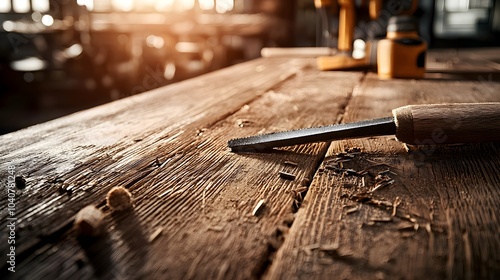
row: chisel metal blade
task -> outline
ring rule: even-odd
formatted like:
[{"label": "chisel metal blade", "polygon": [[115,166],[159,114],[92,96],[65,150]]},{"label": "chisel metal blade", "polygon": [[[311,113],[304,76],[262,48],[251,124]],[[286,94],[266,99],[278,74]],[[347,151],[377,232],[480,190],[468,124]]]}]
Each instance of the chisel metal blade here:
[{"label": "chisel metal blade", "polygon": [[259,152],[271,149],[271,148],[289,146],[317,142],[328,142],[334,140],[353,138],[359,138],[372,136],[389,135],[396,133],[396,125],[392,117],[383,118],[350,123],[295,130],[252,136],[244,138],[239,138],[228,141],[228,145],[233,152]]}]

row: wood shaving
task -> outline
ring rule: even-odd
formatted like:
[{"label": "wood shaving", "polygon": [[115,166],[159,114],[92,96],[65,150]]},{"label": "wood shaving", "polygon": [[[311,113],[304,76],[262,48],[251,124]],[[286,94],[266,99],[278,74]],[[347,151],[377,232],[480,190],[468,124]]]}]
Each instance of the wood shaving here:
[{"label": "wood shaving", "polygon": [[93,237],[100,235],[102,232],[102,224],[104,217],[104,215],[101,210],[100,210],[93,205],[90,205],[85,207],[78,212],[75,217],[74,226],[76,232],[78,236],[82,236]]},{"label": "wood shaving", "polygon": [[280,171],[279,174],[282,179],[291,180],[295,180],[296,176],[296,175],[286,172],[282,171]]},{"label": "wood shaving", "polygon": [[256,205],[253,210],[252,213],[253,216],[257,216],[261,214],[261,213],[265,207],[265,200],[263,199],[261,199]]},{"label": "wood shaving", "polygon": [[118,212],[127,210],[133,207],[132,202],[133,202],[131,193],[126,189],[121,186],[117,186],[119,187],[113,187],[108,193],[106,197],[106,203],[109,208],[113,211],[117,211]]}]

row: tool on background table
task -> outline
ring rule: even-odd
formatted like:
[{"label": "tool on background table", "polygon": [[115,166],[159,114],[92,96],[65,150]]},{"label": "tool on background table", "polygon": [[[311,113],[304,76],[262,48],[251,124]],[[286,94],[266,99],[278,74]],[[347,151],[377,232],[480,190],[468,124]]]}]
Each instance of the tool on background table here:
[{"label": "tool on background table", "polygon": [[[365,58],[359,59],[354,58],[351,54],[353,46],[356,10],[356,4],[354,0],[314,0],[315,6],[321,19],[320,30],[317,36],[321,39],[316,43],[321,45],[319,46],[328,46],[329,34],[329,10],[338,11],[338,39],[337,48],[339,52],[338,54],[331,56],[321,56],[317,58],[317,63],[320,70],[338,70],[365,67],[371,65]],[[381,2],[381,0],[372,0],[369,2]],[[366,3],[359,3],[359,5],[366,5]]]},{"label": "tool on background table", "polygon": [[309,47],[287,48],[267,47],[261,49],[261,57],[288,57],[292,58],[303,57],[309,57],[328,56],[336,54],[338,52],[335,48],[321,47]]},{"label": "tool on background table", "polygon": [[388,26],[386,39],[380,40],[377,46],[377,63],[378,75],[380,79],[403,78],[423,78],[425,73],[425,56],[427,48],[427,44],[418,34],[418,24],[417,19],[411,16],[404,15],[390,18]]},{"label": "tool on background table", "polygon": [[441,144],[477,142],[500,141],[500,103],[490,102],[492,103],[460,103],[417,105],[411,105],[398,108],[392,111],[393,117],[362,121],[353,123],[349,123],[266,134],[229,140],[228,145],[234,152],[256,152],[268,150],[272,148],[317,142],[327,142],[335,140],[395,134],[398,140],[408,144],[416,145]]},{"label": "tool on background table", "polygon": [[[398,78],[422,78],[425,71],[425,51],[428,45],[417,35],[418,27],[416,19],[408,16],[414,13],[418,6],[418,0],[412,0],[410,4],[402,8],[398,15],[390,19],[387,29],[387,37],[380,41],[374,39],[368,40],[354,51],[361,55],[355,55],[353,50],[356,22],[356,11],[364,8],[368,8],[370,20],[380,20],[383,6],[383,0],[368,0],[364,1],[346,0],[316,0],[315,5],[321,18],[321,25],[318,44],[323,44],[328,33],[329,23],[327,10],[338,6],[339,21],[338,34],[338,54],[327,56],[318,56],[317,65],[320,70],[343,70],[359,68],[366,69],[378,69],[381,79]],[[388,17],[386,12],[383,17]]]}]

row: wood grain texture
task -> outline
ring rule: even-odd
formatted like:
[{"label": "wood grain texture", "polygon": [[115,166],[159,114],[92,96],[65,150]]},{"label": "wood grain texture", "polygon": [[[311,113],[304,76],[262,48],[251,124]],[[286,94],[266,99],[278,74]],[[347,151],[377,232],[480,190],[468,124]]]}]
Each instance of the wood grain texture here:
[{"label": "wood grain texture", "polygon": [[[307,184],[326,152],[327,144],[315,144],[280,150],[270,154],[233,154],[226,148],[229,138],[293,128],[335,123],[347,104],[354,87],[362,77],[362,73],[320,73],[309,65],[313,60],[292,61],[271,59],[255,61],[134,98],[95,109],[2,137],[2,163],[9,161],[26,170],[27,188],[19,193],[18,220],[23,225],[19,232],[18,262],[16,278],[92,277],[113,278],[245,278],[259,278],[267,266],[271,253],[279,247],[292,221],[297,191]],[[106,233],[96,241],[77,240],[71,227],[74,214],[86,204],[97,204],[105,213]],[[105,192],[118,184],[127,187],[135,198],[135,208],[133,212],[111,213],[104,203]],[[260,199],[267,200],[263,212],[257,217],[252,215],[253,208]],[[296,176],[295,180],[280,179],[279,171],[291,172]],[[84,127],[91,140],[75,132]],[[39,157],[36,163],[29,162],[29,157]],[[284,161],[296,162],[298,166],[291,166]],[[316,114],[319,107],[325,113]],[[2,203],[6,199],[2,192]]]},{"label": "wood grain texture", "polygon": [[[106,192],[112,187],[119,184],[129,187],[154,170],[159,160],[165,165],[170,161],[175,162],[182,154],[185,145],[178,145],[177,139],[181,134],[191,137],[198,135],[196,131],[210,126],[237,111],[244,105],[256,99],[269,89],[292,76],[310,63],[306,60],[271,59],[266,61],[258,60],[232,67],[194,79],[108,104],[0,137],[1,144],[1,177],[6,179],[7,165],[15,166],[16,175],[25,177],[28,187],[17,193],[16,215],[19,228],[17,252],[19,259],[30,257],[40,249],[56,240],[71,227],[72,216],[87,203],[103,205]],[[6,232],[6,212],[1,212],[2,233]],[[3,206],[7,204],[7,192],[1,192],[0,200]],[[6,235],[1,235],[2,252],[6,250]],[[164,152],[178,154],[176,158],[162,157]]]},{"label": "wood grain texture", "polygon": [[[410,152],[392,137],[375,137],[364,139],[332,142],[325,159],[315,176],[288,236],[278,253],[266,277],[270,279],[396,279],[497,279],[500,275],[500,243],[499,239],[500,195],[500,156],[498,143],[490,143],[449,146],[436,146],[434,139],[425,139],[427,146],[419,149],[410,147]],[[381,81],[373,74],[368,74],[360,87],[355,90],[352,99],[346,109],[344,122],[389,116],[392,109],[409,104],[420,104],[458,102],[490,102],[499,101],[500,83],[490,82],[485,87],[480,80],[470,81],[424,79],[419,81],[403,80]]]}]

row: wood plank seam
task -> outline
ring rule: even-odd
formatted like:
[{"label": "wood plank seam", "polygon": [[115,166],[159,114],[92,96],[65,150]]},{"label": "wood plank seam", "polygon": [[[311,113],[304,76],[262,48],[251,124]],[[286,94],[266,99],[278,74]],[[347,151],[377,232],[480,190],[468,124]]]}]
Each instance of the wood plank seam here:
[{"label": "wood plank seam", "polygon": [[[324,162],[328,150],[332,142],[328,142],[326,145],[321,157],[315,164],[315,168],[311,174],[312,176],[306,180],[304,186],[305,188],[294,194],[294,199],[291,207],[293,215],[301,209],[303,203],[307,196],[310,187],[315,177],[321,172],[320,169]],[[282,238],[277,246],[269,246],[268,255],[266,258],[270,261],[264,263],[260,274],[256,275],[258,279],[265,279],[268,275],[269,271],[275,263],[272,260],[285,241],[288,233],[292,228],[294,220],[293,218],[290,222],[284,224],[286,224],[288,228],[284,231],[277,226],[276,232],[277,236],[282,236]],[[359,90],[359,88],[363,83],[366,77],[366,73],[364,73],[350,92],[345,103],[342,104],[336,119],[335,124],[343,123],[345,114],[355,92]]]},{"label": "wood plank seam", "polygon": [[[494,237],[498,230],[498,207],[492,206],[498,203],[498,143],[489,143],[455,146],[433,150],[418,167],[410,152],[404,150],[400,143],[389,137],[375,137],[367,139],[342,140],[332,144],[327,155],[333,157],[351,147],[363,147],[362,162],[351,161],[351,165],[346,165],[357,170],[363,170],[376,162],[389,164],[396,172],[394,185],[377,191],[377,195],[380,205],[368,203],[364,200],[351,202],[352,195],[367,189],[352,183],[354,176],[342,176],[325,169],[321,176],[315,177],[306,199],[306,205],[301,210],[290,232],[291,236],[278,252],[274,270],[269,273],[269,279],[287,279],[291,277],[324,279],[334,275],[340,279],[387,278],[427,279],[432,278],[474,278],[495,279],[499,276],[498,239]],[[497,101],[499,96],[492,93],[500,84],[494,84],[490,90],[475,90],[478,81],[457,82],[444,80],[436,81],[424,80],[412,81],[416,85],[409,87],[407,81],[396,80],[389,82],[381,82],[373,75],[366,78],[368,85],[360,89],[359,95],[353,97],[347,109],[346,121],[357,121],[368,118],[382,117],[396,107],[411,104],[457,102],[476,102]],[[321,247],[331,245],[329,252]]]}]

